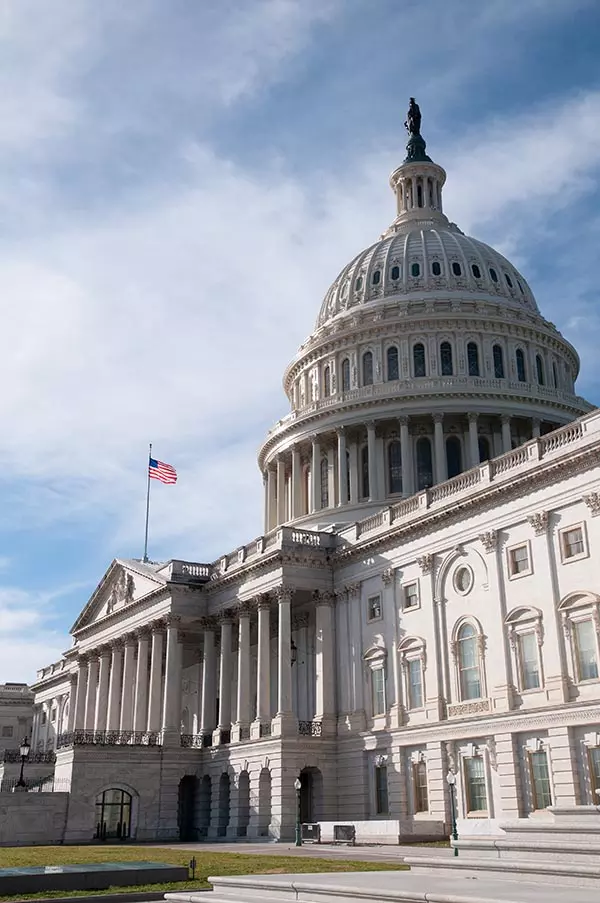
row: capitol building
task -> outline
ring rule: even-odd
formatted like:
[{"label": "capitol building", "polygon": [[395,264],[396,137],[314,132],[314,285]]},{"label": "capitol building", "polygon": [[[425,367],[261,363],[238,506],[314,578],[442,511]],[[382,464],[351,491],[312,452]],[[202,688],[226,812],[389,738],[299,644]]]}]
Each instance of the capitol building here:
[{"label": "capitol building", "polygon": [[454,774],[459,834],[494,834],[505,820],[546,818],[546,807],[592,804],[600,790],[600,585],[593,561],[600,553],[600,413],[575,391],[580,362],[576,350],[542,314],[526,278],[499,252],[462,232],[444,213],[445,170],[428,156],[417,105],[410,102],[406,159],[390,174],[394,218],[382,236],[344,267],[325,294],[313,329],[283,374],[289,412],[271,428],[257,455],[264,486],[264,534],[211,562],[114,560],[72,627],[73,644],[61,660],[37,671],[32,749],[41,755],[54,754],[54,779],[70,796],[61,829],[64,842],[104,839],[294,838],[298,779],[301,822],[320,825],[322,839],[333,838],[340,825],[353,825],[358,841],[385,842],[447,836],[451,825],[450,773]]}]

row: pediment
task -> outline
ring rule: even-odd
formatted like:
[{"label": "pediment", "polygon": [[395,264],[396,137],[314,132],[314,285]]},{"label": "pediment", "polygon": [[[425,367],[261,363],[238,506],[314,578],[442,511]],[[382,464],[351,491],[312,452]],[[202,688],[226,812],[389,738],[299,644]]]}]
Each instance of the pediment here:
[{"label": "pediment", "polygon": [[165,579],[151,573],[143,573],[129,566],[127,562],[115,559],[112,563],[71,629],[72,633],[82,629],[127,606],[165,583]]}]

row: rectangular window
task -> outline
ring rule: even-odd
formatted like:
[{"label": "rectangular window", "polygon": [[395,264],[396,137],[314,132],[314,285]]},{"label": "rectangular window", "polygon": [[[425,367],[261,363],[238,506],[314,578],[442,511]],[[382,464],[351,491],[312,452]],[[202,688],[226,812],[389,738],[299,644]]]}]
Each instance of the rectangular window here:
[{"label": "rectangular window", "polygon": [[539,649],[536,635],[534,631],[520,634],[518,638],[521,681],[521,689],[524,690],[536,689],[540,687]]},{"label": "rectangular window", "polygon": [[46,724],[47,720],[47,715],[46,711],[43,711],[41,715],[41,724],[44,725]]},{"label": "rectangular window", "polygon": [[408,681],[409,709],[417,709],[423,707],[423,695],[422,668],[420,659],[414,659],[407,662],[408,670]]},{"label": "rectangular window", "polygon": [[417,582],[412,582],[414,583],[406,584],[403,588],[403,610],[419,607],[419,599],[418,586]]},{"label": "rectangular window", "polygon": [[373,713],[375,716],[385,714],[386,709],[385,690],[385,676],[383,668],[379,668],[372,671],[373,708]]},{"label": "rectangular window", "polygon": [[520,575],[530,573],[531,569],[529,557],[529,550],[527,544],[526,544],[509,549],[509,572],[511,577]]},{"label": "rectangular window", "polygon": [[600,799],[596,791],[600,789],[600,747],[588,747],[590,774],[593,795],[592,800],[595,805],[597,805]]},{"label": "rectangular window", "polygon": [[484,761],[482,757],[471,757],[464,759],[465,784],[466,790],[467,812],[487,812],[487,795],[486,791]]},{"label": "rectangular window", "polygon": [[583,531],[582,527],[574,527],[561,532],[561,537],[562,555],[564,561],[579,557],[586,553]]},{"label": "rectangular window", "polygon": [[376,811],[377,815],[389,814],[388,801],[387,766],[383,765],[375,767],[375,783]]},{"label": "rectangular window", "polygon": [[539,810],[552,805],[552,799],[546,752],[542,750],[529,753],[533,794],[534,809]]},{"label": "rectangular window", "polygon": [[594,625],[591,619],[575,622],[573,622],[573,630],[577,668],[577,679],[580,681],[598,679],[597,646],[596,635]]},{"label": "rectangular window", "polygon": [[2,729],[2,737],[5,738],[12,738],[13,736],[13,726],[3,726]]},{"label": "rectangular window", "polygon": [[367,603],[367,617],[368,621],[380,620],[382,616],[382,610],[381,595],[376,595],[368,598]]},{"label": "rectangular window", "polygon": [[415,813],[420,812],[429,812],[428,799],[427,770],[426,763],[422,761],[413,764],[414,805],[414,809]]},{"label": "rectangular window", "polygon": [[57,711],[54,707],[51,711],[51,722],[55,723],[57,715]]}]

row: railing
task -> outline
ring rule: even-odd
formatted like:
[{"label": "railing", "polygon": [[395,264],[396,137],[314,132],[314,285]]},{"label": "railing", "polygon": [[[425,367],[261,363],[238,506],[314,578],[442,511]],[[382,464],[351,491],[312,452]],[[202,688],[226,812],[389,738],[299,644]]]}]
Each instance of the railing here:
[{"label": "railing", "polygon": [[[54,764],[56,757],[54,751],[30,751],[25,761],[31,764]],[[3,752],[3,763],[21,763],[20,749],[5,749]]]},{"label": "railing", "polygon": [[183,748],[203,748],[204,744],[203,742],[204,736],[199,734],[182,734],[180,738],[180,746]]},{"label": "railing", "polygon": [[527,446],[522,446],[491,461],[491,468],[492,476],[500,474],[526,463],[528,459],[528,453]]},{"label": "railing", "polygon": [[576,441],[582,437],[584,431],[582,422],[576,422],[554,432],[540,439],[540,452],[543,454],[550,452]]},{"label": "railing", "polygon": [[478,484],[481,478],[480,471],[478,468],[474,468],[436,486],[432,487],[429,491],[429,501],[432,503],[445,499],[458,492],[461,492]]},{"label": "railing", "polygon": [[322,723],[318,721],[299,721],[298,726],[298,731],[299,735],[303,736],[322,737]]},{"label": "railing", "polygon": [[[52,775],[42,779],[28,779],[25,771],[24,783],[26,791],[30,793],[47,793],[58,792],[69,793],[71,789],[71,780],[68,778],[55,779]],[[22,787],[17,778],[3,779],[0,786],[0,792],[4,793],[9,792],[14,792],[17,787]]]},{"label": "railing", "polygon": [[161,746],[161,734],[157,732],[109,731],[96,731],[76,730],[76,731],[59,734],[57,738],[57,749],[71,746],[86,745],[113,746],[121,745],[142,746]]}]

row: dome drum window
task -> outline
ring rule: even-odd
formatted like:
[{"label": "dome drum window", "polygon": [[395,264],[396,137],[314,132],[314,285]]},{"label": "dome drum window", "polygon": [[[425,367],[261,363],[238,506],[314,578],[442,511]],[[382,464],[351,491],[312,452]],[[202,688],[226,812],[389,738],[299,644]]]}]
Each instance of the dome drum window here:
[{"label": "dome drum window", "polygon": [[472,264],[471,266],[471,270],[474,278],[479,279],[481,279],[481,272],[480,267],[476,264]]},{"label": "dome drum window", "polygon": [[391,267],[390,274],[390,280],[395,281],[399,280],[400,276],[400,267],[397,265],[395,265]]},{"label": "dome drum window", "polygon": [[433,261],[432,266],[432,275],[436,276],[440,276],[442,272],[441,264],[437,261]]},{"label": "dome drum window", "polygon": [[418,278],[420,275],[421,270],[420,269],[420,264],[416,262],[411,264],[411,276],[414,278]]},{"label": "dome drum window", "polygon": [[490,266],[489,271],[490,278],[494,283],[498,283],[498,276],[496,270]]},{"label": "dome drum window", "polygon": [[459,263],[455,261],[453,262],[452,263],[452,271],[455,276],[460,277],[462,274],[462,269],[460,263]]},{"label": "dome drum window", "polygon": [[373,384],[373,355],[371,351],[368,351],[363,354],[362,365],[363,386],[369,386]]},{"label": "dome drum window", "polygon": [[443,341],[440,345],[440,352],[441,374],[443,376],[453,376],[453,357],[451,344],[447,341]]},{"label": "dome drum window", "polygon": [[345,392],[350,390],[350,362],[348,358],[345,358],[342,362],[342,368],[341,366],[342,376],[342,391]]},{"label": "dome drum window", "polygon": [[505,278],[507,285],[509,289],[513,289],[513,283],[510,276],[506,273],[505,274]]},{"label": "dome drum window", "polygon": [[503,351],[501,346],[496,344],[493,348],[493,350],[494,378],[503,379],[505,375],[504,368]]},{"label": "dome drum window", "polygon": [[477,345],[474,341],[467,344],[467,352],[468,374],[469,376],[480,377],[479,360],[479,350]]},{"label": "dome drum window", "polygon": [[386,354],[387,372],[387,381],[395,381],[399,379],[399,361],[398,348],[395,346],[390,346],[387,350]]},{"label": "dome drum window", "polygon": [[375,285],[379,285],[381,280],[381,270],[378,269],[373,272],[372,277],[372,284]]},{"label": "dome drum window", "polygon": [[427,376],[426,369],[425,348],[423,343],[417,343],[413,348],[413,360],[414,376],[418,378]]},{"label": "dome drum window", "polygon": [[517,372],[517,377],[518,381],[523,382],[527,382],[525,362],[525,357],[524,353],[522,349],[518,348],[515,353],[516,366]]}]

